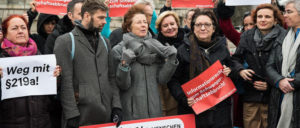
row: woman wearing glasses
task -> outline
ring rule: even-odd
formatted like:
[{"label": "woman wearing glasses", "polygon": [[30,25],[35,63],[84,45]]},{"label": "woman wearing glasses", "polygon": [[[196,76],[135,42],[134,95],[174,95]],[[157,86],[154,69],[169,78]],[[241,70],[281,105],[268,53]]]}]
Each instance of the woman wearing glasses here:
[{"label": "woman wearing glasses", "polygon": [[[280,12],[278,8],[269,4],[260,4],[252,13],[252,18],[257,26],[243,33],[241,37],[240,43],[234,55],[233,54],[233,59],[239,61],[237,68],[233,71],[236,76],[244,79],[244,89],[245,89],[243,105],[243,118],[244,128],[259,128],[261,127],[266,128],[267,126],[268,109],[269,91],[268,87],[270,84],[266,78],[266,74],[265,66],[267,62],[274,44],[282,42],[286,32],[281,26],[283,23],[283,17]],[[245,62],[249,65],[248,69],[244,69],[242,64]]]},{"label": "woman wearing glasses", "polygon": [[300,82],[299,66],[300,58],[300,53],[299,49],[300,39],[299,35],[300,29],[300,0],[289,0],[285,7],[285,11],[284,18],[287,25],[290,28],[283,41],[277,43],[274,46],[267,64],[267,75],[270,80],[270,90],[269,115],[268,124],[270,128],[300,128],[300,94],[299,90]]},{"label": "woman wearing glasses", "polygon": [[[228,76],[231,71],[228,66],[234,66],[233,62],[230,58],[230,54],[226,46],[226,41],[225,37],[220,37],[218,33],[218,27],[217,20],[212,10],[206,9],[201,10],[196,8],[191,24],[191,33],[187,35],[185,39],[185,43],[181,45],[178,49],[177,57],[179,61],[179,64],[174,75],[168,84],[171,93],[178,102],[178,114],[185,114],[194,113],[191,107],[194,103],[194,99],[187,99],[181,87],[185,83],[189,81],[200,74],[204,71],[211,65],[218,60],[224,65],[223,73]],[[232,128],[231,111],[231,101],[229,97],[212,108],[206,111],[196,115],[196,128],[208,128],[217,127],[228,128]]]}]

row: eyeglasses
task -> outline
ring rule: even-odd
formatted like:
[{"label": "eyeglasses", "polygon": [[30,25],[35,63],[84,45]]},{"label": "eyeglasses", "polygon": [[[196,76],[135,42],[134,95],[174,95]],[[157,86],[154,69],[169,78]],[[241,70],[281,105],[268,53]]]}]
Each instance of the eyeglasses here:
[{"label": "eyeglasses", "polygon": [[211,27],[213,25],[211,23],[207,23],[201,24],[203,23],[198,23],[197,25],[197,22],[194,26],[198,28],[201,28],[203,26],[207,29]]},{"label": "eyeglasses", "polygon": [[283,15],[288,14],[290,14],[294,12],[290,10],[287,10],[283,12]]}]

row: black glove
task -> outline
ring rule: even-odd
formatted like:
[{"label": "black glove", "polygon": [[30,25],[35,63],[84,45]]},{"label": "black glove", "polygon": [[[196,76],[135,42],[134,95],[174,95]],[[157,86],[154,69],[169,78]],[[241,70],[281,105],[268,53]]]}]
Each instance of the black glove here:
[{"label": "black glove", "polygon": [[120,126],[122,119],[122,110],[119,108],[114,108],[112,109],[111,118],[112,122],[117,123],[116,126],[118,128]]},{"label": "black glove", "polygon": [[67,120],[67,126],[71,128],[78,128],[79,126],[79,118],[80,120],[79,116],[72,118]]}]

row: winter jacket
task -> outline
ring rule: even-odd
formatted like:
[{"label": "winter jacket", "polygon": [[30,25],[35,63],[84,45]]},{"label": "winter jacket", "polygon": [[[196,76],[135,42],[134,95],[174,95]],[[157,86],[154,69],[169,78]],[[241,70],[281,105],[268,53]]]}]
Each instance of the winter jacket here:
[{"label": "winter jacket", "polygon": [[[188,38],[189,34],[185,38],[185,43],[181,45],[178,49],[178,53],[177,57],[179,61],[179,64],[172,78],[168,83],[168,87],[169,87],[171,93],[178,102],[178,114],[187,114],[194,113],[194,112],[191,107],[189,107],[187,103],[187,99],[181,87],[183,84],[191,80],[189,75],[190,69],[190,41]],[[229,124],[227,123],[231,124],[231,110],[230,111],[231,102],[230,98],[228,98],[218,104],[213,108],[215,110],[207,110],[207,111],[196,116],[196,120],[197,128],[204,125],[201,122],[201,120],[205,119],[207,126],[208,124],[212,125],[214,121],[218,121],[223,120],[221,121],[228,126],[221,126],[224,127],[232,127],[227,125]],[[226,38],[224,37],[215,37],[217,42],[206,50],[200,46],[199,49],[207,60],[208,60],[210,65],[217,61],[219,59],[221,63],[227,65],[225,66],[233,67],[234,63],[231,59],[230,54],[226,46]],[[222,111],[224,112],[218,116],[221,116],[219,117],[215,117],[215,115]],[[213,119],[208,121],[206,119]],[[210,118],[206,117],[209,116]]]},{"label": "winter jacket", "polygon": [[[279,29],[279,33],[273,36],[272,38],[268,39],[268,43],[263,49],[259,50],[256,45],[256,43],[254,39],[255,31],[259,29],[256,27],[243,33],[241,37],[240,45],[238,47],[234,55],[233,54],[233,59],[237,60],[239,63],[236,70],[233,71],[236,77],[240,77],[239,72],[244,69],[243,64],[245,62],[249,65],[248,69],[252,69],[255,73],[256,74],[266,79],[266,74],[265,66],[269,58],[272,47],[275,43],[282,42],[282,38],[286,35],[286,30],[281,27],[278,25],[279,26],[275,26]],[[244,81],[243,83],[245,92],[244,95],[244,101],[246,102],[250,102],[263,103],[267,104],[269,97],[269,90],[264,91],[260,91],[256,89],[253,87],[253,83],[249,81]],[[266,81],[268,84],[269,85],[269,81]]]},{"label": "winter jacket", "polygon": [[[50,103],[49,96],[29,96],[27,97],[23,97],[8,99],[1,101],[0,102],[0,127],[3,128],[51,128],[51,125],[49,111],[49,105]],[[9,57],[9,55],[3,51],[0,55],[0,59],[2,57]]]},{"label": "winter jacket", "polygon": [[45,14],[41,13],[39,16],[37,23],[37,32],[39,33],[35,34],[31,34],[30,36],[36,43],[39,50],[43,55],[44,53],[44,46],[46,42],[46,40],[48,36],[48,35],[45,31],[43,26],[48,19],[53,18],[56,22],[56,24],[59,20],[59,17],[56,15]]},{"label": "winter jacket", "polygon": [[71,31],[74,27],[73,23],[72,22],[68,17],[66,14],[62,19],[59,20],[54,29],[52,33],[48,36],[44,47],[45,47],[44,49],[44,53],[47,54],[53,54],[53,52],[55,41],[57,37]]},{"label": "winter jacket", "polygon": [[96,46],[97,46],[96,50],[94,49],[79,26],[76,26],[72,32],[74,36],[74,42],[75,46],[73,59],[71,56],[72,46],[70,34],[68,33],[58,37],[55,42],[54,52],[57,59],[57,63],[61,66],[63,71],[61,77],[61,102],[63,109],[63,119],[65,124],[67,120],[74,118],[79,118],[79,126],[88,125],[106,123],[111,121],[111,116],[112,108],[121,108],[120,99],[117,87],[115,85],[115,75],[112,68],[111,64],[110,53],[110,46],[109,42],[105,38],[105,43],[99,36],[98,41]]},{"label": "winter jacket", "polygon": [[[270,81],[271,88],[270,89],[270,95],[268,117],[268,128],[276,128],[280,116],[281,102],[283,93],[282,92],[277,86],[276,88],[276,83],[280,81],[280,80],[285,78],[281,75],[282,63],[283,59],[282,52],[282,47],[283,41],[279,41],[281,42],[276,42],[276,43],[273,47],[273,49],[270,54],[270,56],[268,62],[266,66],[266,74]],[[299,123],[300,117],[300,89],[299,91],[300,83],[300,64],[299,66],[300,58],[300,51],[298,47],[296,62],[295,70],[294,81],[290,82],[290,84],[294,87],[293,96],[293,115],[292,117],[294,121],[292,122],[293,124],[293,128],[299,128],[300,126],[300,121]],[[284,38],[280,39],[284,41]]]},{"label": "winter jacket", "polygon": [[[150,33],[144,38],[138,37],[131,33],[125,33],[123,37],[123,41],[114,47],[112,51],[115,61],[116,76],[117,84],[120,89],[120,93],[122,105],[123,116],[124,120],[131,120],[147,118],[158,117],[162,116],[160,96],[158,89],[158,85],[164,85],[168,82],[172,75],[176,71],[177,64],[175,60],[169,59],[164,63],[164,54],[156,51],[158,50],[163,52],[166,47],[156,40],[152,38]],[[132,63],[125,69],[120,63],[122,52],[123,47],[130,49],[129,45],[134,46],[142,44],[143,49],[142,52],[136,53],[137,55],[136,61]],[[158,57],[152,58],[147,54],[150,53],[157,54]],[[152,62],[148,63],[150,61],[154,61]]]}]

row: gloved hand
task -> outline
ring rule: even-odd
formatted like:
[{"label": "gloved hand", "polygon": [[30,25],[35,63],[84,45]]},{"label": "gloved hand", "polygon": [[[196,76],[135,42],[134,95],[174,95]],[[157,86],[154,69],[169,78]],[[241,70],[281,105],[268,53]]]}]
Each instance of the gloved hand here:
[{"label": "gloved hand", "polygon": [[67,120],[67,126],[71,128],[78,128],[79,126],[79,121],[80,117],[78,116]]},{"label": "gloved hand", "polygon": [[116,126],[118,128],[120,126],[122,119],[122,110],[119,108],[114,108],[112,109],[111,118],[112,122],[117,123]]},{"label": "gloved hand", "polygon": [[137,56],[139,56],[141,54],[144,49],[142,42],[132,41],[133,42],[128,42],[127,44],[127,48],[132,50],[135,54]]},{"label": "gloved hand", "polygon": [[173,46],[167,46],[166,51],[165,49],[164,53],[167,57],[174,56],[175,54],[175,57],[177,53],[177,49]]},{"label": "gloved hand", "polygon": [[[125,49],[127,48],[123,47],[122,58],[121,57],[122,64],[128,65],[127,66],[133,62],[134,62],[134,61],[136,57],[135,53],[130,49]],[[123,62],[124,60],[124,64]]]}]

